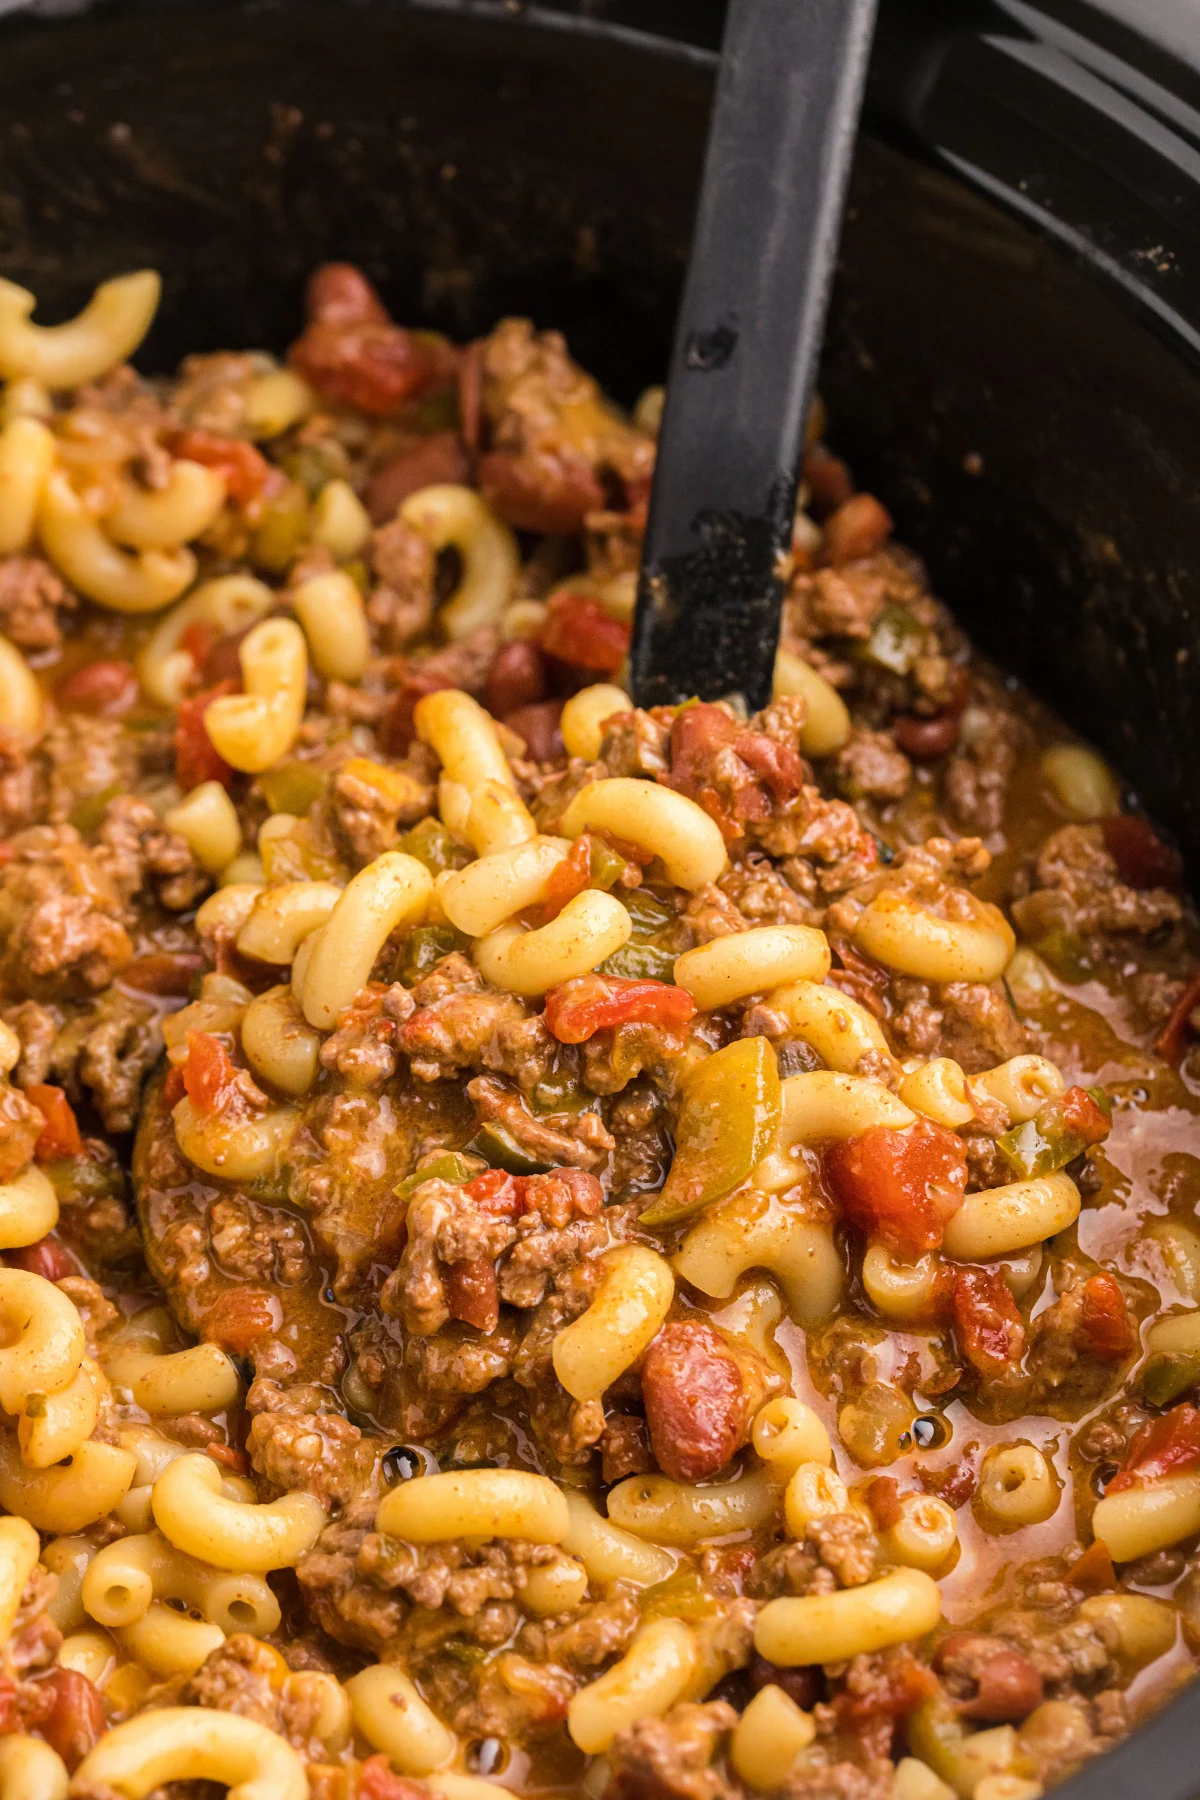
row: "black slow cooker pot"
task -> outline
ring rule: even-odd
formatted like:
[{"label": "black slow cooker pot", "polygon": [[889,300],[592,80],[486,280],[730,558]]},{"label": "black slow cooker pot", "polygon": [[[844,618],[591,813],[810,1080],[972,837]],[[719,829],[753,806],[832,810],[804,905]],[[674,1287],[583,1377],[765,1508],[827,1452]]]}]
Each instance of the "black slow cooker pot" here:
[{"label": "black slow cooker pot", "polygon": [[[837,446],[886,503],[977,641],[1029,681],[1109,753],[1153,816],[1175,831],[1200,876],[1200,118],[1200,14],[1185,0],[884,0],[823,376]],[[149,263],[165,273],[163,310],[139,361],[161,369],[194,348],[285,344],[297,329],[301,283],[312,265],[334,255],[362,264],[402,318],[467,337],[512,310],[565,329],[578,356],[624,399],[663,373],[684,257],[721,21],[720,0],[566,0],[547,8],[510,0],[181,0],[0,0],[0,242],[0,273],[37,291],[46,317],[74,309],[105,276]],[[1187,1800],[1200,1793],[1200,1682],[1120,1748],[1058,1791],[1063,1800]]]}]

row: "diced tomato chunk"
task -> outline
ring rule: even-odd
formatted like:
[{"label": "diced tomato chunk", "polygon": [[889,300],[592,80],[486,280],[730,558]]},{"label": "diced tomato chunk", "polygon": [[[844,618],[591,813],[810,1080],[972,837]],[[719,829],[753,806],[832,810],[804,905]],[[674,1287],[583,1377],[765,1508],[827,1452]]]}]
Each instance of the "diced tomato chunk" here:
[{"label": "diced tomato chunk", "polygon": [[1196,1468],[1200,1463],[1200,1410],[1185,1402],[1141,1427],[1132,1440],[1121,1470],[1108,1485],[1106,1493],[1118,1492]]},{"label": "diced tomato chunk", "polygon": [[616,673],[628,652],[632,626],[608,612],[599,601],[587,595],[561,591],[550,597],[540,636],[541,647],[548,654],[569,665],[598,673]]},{"label": "diced tomato chunk", "polygon": [[544,903],[537,909],[536,923],[540,925],[552,921],[570,901],[587,888],[591,874],[591,843],[587,835],[583,834],[575,840],[568,855],[552,871],[546,883]]},{"label": "diced tomato chunk", "polygon": [[171,447],[176,457],[200,463],[215,470],[224,477],[229,498],[242,510],[250,509],[262,495],[272,471],[270,464],[251,443],[195,428],[186,428],[172,435]]},{"label": "diced tomato chunk", "polygon": [[902,1130],[875,1126],[848,1140],[830,1145],[825,1163],[845,1219],[868,1235],[904,1253],[919,1253],[940,1246],[945,1225],[962,1204],[967,1178],[966,1152],[960,1138],[945,1128],[923,1119]]},{"label": "diced tomato chunk", "polygon": [[208,735],[204,722],[205,710],[216,698],[239,691],[240,682],[227,679],[182,701],[177,712],[174,739],[176,780],[185,793],[208,780],[216,780],[228,789],[234,784],[234,770],[219,754]]},{"label": "diced tomato chunk", "polygon": [[67,676],[56,688],[56,701],[65,710],[103,717],[117,717],[127,712],[138,697],[138,680],[133,666],[123,658],[95,661]]},{"label": "diced tomato chunk", "polygon": [[388,1757],[382,1753],[368,1757],[359,1765],[356,1789],[356,1800],[428,1800],[428,1790],[424,1784],[396,1774],[392,1771]]},{"label": "diced tomato chunk", "polygon": [[627,1023],[650,1024],[666,1030],[679,1030],[695,1016],[696,1004],[685,990],[657,981],[602,976],[596,973],[575,977],[551,990],[546,996],[545,1017],[548,1030],[562,1043],[577,1044],[589,1040],[597,1031]]},{"label": "diced tomato chunk", "polygon": [[443,338],[430,332],[411,332],[392,322],[381,299],[365,276],[351,264],[329,264],[314,273],[307,290],[308,324],[289,352],[289,361],[325,399],[377,416],[388,416],[425,392],[450,385],[457,380],[458,352]]},{"label": "diced tomato chunk", "polygon": [[35,1145],[35,1155],[38,1161],[47,1162],[83,1154],[84,1147],[75,1114],[62,1088],[46,1084],[31,1084],[24,1089],[25,1096],[43,1115],[45,1123]]},{"label": "diced tomato chunk", "polygon": [[1012,1294],[1000,1273],[996,1270],[977,1268],[956,1268],[950,1287],[950,1313],[960,1352],[979,1373],[994,1376],[1015,1366],[1023,1355],[1025,1340],[1024,1325]]},{"label": "diced tomato chunk", "polygon": [[1113,814],[1099,820],[1106,848],[1116,863],[1121,880],[1137,890],[1158,887],[1178,888],[1182,880],[1182,866],[1180,858],[1145,819],[1129,814]]},{"label": "diced tomato chunk", "polygon": [[1111,1119],[1088,1090],[1076,1085],[1068,1088],[1059,1098],[1057,1105],[1064,1129],[1073,1137],[1082,1140],[1083,1147],[1089,1147],[1103,1141],[1111,1133]]},{"label": "diced tomato chunk", "polygon": [[886,1663],[880,1678],[860,1692],[848,1687],[833,1700],[832,1709],[843,1729],[860,1732],[876,1721],[894,1721],[905,1718],[919,1706],[938,1696],[942,1690],[932,1670],[919,1662],[907,1651],[901,1651]]},{"label": "diced tomato chunk", "polygon": [[239,1093],[238,1071],[223,1044],[213,1034],[202,1032],[188,1032],[187,1037],[187,1057],[181,1068],[186,1096],[199,1111],[209,1114],[218,1114],[225,1111],[233,1104]]},{"label": "diced tomato chunk", "polygon": [[95,1745],[106,1729],[104,1706],[100,1692],[90,1679],[75,1670],[56,1668],[36,1682],[46,1706],[37,1726],[48,1744],[60,1755],[68,1770],[72,1772]]},{"label": "diced tomato chunk", "polygon": [[485,1333],[494,1331],[499,1319],[499,1301],[497,1277],[493,1259],[484,1253],[467,1260],[450,1264],[445,1268],[443,1284],[447,1307],[452,1318],[468,1324]]},{"label": "diced tomato chunk", "polygon": [[1117,1584],[1116,1572],[1108,1547],[1098,1538],[1084,1551],[1070,1567],[1068,1577],[1071,1585],[1086,1593],[1093,1593],[1114,1589]]},{"label": "diced tomato chunk", "polygon": [[518,1217],[525,1209],[525,1192],[522,1178],[514,1176],[500,1169],[486,1171],[465,1185],[464,1191],[482,1211],[497,1217]]},{"label": "diced tomato chunk", "polygon": [[282,1322],[282,1312],[279,1302],[263,1290],[239,1287],[221,1294],[209,1309],[205,1322],[206,1339],[216,1343],[233,1354],[248,1354],[260,1339],[277,1332]]},{"label": "diced tomato chunk", "polygon": [[1101,1271],[1084,1283],[1080,1316],[1080,1327],[1086,1347],[1092,1354],[1102,1359],[1119,1360],[1131,1354],[1137,1343],[1137,1331],[1127,1308],[1122,1290],[1114,1275]]},{"label": "diced tomato chunk", "polygon": [[603,1208],[603,1190],[596,1177],[585,1171],[572,1168],[558,1168],[543,1174],[524,1176],[511,1175],[502,1170],[487,1170],[465,1185],[464,1190],[480,1211],[498,1217],[516,1218],[535,1209],[550,1227],[561,1228],[576,1219],[597,1217]]},{"label": "diced tomato chunk", "polygon": [[163,1098],[165,1106],[172,1108],[185,1097],[186,1091],[182,1069],[176,1065],[171,1065],[167,1070],[163,1088]]},{"label": "diced tomato chunk", "polygon": [[38,1275],[54,1283],[77,1272],[75,1264],[63,1245],[52,1237],[45,1237],[34,1244],[6,1251],[4,1260],[7,1266]]}]

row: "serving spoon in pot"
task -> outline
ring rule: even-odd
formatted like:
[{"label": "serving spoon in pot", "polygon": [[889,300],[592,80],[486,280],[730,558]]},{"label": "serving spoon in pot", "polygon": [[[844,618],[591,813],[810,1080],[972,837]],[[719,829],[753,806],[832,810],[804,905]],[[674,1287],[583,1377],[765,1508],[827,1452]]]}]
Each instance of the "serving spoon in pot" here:
[{"label": "serving spoon in pot", "polygon": [[689,264],[673,346],[640,578],[632,650],[633,693],[640,706],[741,695],[752,710],[770,699],[786,562],[791,546],[797,478],[828,301],[877,0],[730,0]]}]

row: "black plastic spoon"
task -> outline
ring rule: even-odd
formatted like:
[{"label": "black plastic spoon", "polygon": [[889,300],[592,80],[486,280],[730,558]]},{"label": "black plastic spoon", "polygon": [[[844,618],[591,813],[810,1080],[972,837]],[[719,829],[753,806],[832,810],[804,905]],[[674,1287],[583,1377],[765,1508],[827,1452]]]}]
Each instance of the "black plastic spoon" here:
[{"label": "black plastic spoon", "polygon": [[672,355],[641,573],[632,652],[633,691],[640,706],[741,694],[752,709],[769,699],[783,590],[779,563],[790,548],[797,474],[822,335],[877,0],[730,0],[691,254]]}]

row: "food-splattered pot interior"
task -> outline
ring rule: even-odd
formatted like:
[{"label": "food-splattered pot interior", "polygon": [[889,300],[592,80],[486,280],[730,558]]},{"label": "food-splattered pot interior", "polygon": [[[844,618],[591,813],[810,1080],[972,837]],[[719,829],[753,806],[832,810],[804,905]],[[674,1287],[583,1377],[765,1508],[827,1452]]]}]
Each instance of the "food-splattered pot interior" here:
[{"label": "food-splattered pot interior", "polygon": [[143,380],[128,365],[158,302],[153,274],[114,279],[65,327],[38,326],[31,294],[0,282],[0,1002],[0,1638],[0,1790],[10,1799],[110,1800],[202,1778],[253,1800],[484,1800],[494,1786],[629,1800],[1026,1800],[1105,1749],[1190,1675],[1200,1632],[1200,1241],[1193,1024],[1200,945],[1175,858],[1098,758],[971,650],[813,419],[773,702],[753,719],[724,704],[635,712],[621,687],[659,396],[621,416],[551,333],[511,319],[469,347],[396,325],[358,272],[335,264],[312,277],[305,329],[282,363],[259,351],[191,357],[174,380]]}]

